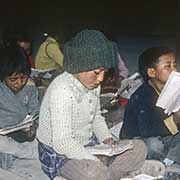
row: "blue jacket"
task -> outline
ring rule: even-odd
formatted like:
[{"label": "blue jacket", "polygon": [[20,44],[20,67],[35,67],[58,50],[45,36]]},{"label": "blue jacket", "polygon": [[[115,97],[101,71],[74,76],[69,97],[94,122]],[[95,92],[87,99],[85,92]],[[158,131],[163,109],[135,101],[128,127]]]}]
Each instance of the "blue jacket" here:
[{"label": "blue jacket", "polygon": [[141,85],[131,97],[126,107],[123,124],[120,134],[120,139],[125,138],[142,137],[142,138],[146,137],[165,136],[171,135],[171,134],[165,125],[163,121],[165,119],[168,117],[165,113],[164,115],[163,109],[160,108],[155,105],[158,98],[158,95],[152,86],[151,86],[146,82]]}]

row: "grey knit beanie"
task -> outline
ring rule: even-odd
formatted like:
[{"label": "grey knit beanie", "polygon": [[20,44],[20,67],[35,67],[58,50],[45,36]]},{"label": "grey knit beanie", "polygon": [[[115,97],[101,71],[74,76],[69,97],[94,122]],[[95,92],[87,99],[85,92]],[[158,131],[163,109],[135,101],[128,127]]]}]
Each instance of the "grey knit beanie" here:
[{"label": "grey knit beanie", "polygon": [[107,69],[115,66],[115,62],[117,59],[117,48],[116,44],[108,40],[104,35],[104,34],[99,31],[95,30],[84,30],[80,32],[73,38],[73,39],[65,44],[64,49],[64,70],[72,74],[88,71],[96,69],[100,67]]}]

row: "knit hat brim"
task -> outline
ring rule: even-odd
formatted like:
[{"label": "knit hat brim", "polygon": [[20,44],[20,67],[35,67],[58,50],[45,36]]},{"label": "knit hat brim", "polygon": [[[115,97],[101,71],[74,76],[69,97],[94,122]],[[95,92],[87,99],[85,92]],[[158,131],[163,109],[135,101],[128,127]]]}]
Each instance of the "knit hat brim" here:
[{"label": "knit hat brim", "polygon": [[81,72],[85,72],[100,68],[101,67],[107,69],[115,66],[115,62],[117,59],[117,47],[116,43],[113,42],[108,40],[104,35],[104,34],[99,31],[95,30],[84,30],[80,32],[73,38],[73,39],[65,44],[64,49],[64,70],[68,72],[73,74]]},{"label": "knit hat brim", "polygon": [[[73,74],[81,72],[90,71],[94,69],[98,69],[98,68],[102,67],[106,69],[110,68],[115,66],[115,62],[117,58],[117,54],[115,44],[110,42],[108,42],[105,47],[97,48],[89,46],[83,47],[73,47],[69,44],[70,45],[66,45],[66,47],[64,50],[64,69],[68,72]],[[80,61],[81,63],[79,68],[76,63]],[[65,63],[67,62],[72,62],[70,63]]]}]

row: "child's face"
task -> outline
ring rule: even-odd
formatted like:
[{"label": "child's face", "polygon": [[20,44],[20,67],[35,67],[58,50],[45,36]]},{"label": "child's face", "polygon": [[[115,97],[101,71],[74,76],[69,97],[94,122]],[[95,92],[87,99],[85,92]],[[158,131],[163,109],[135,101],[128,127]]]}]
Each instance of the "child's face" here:
[{"label": "child's face", "polygon": [[7,79],[6,77],[4,81],[7,86],[15,93],[19,92],[26,83],[28,79],[28,76],[21,73],[21,74],[14,73],[10,76],[7,77]]},{"label": "child's face", "polygon": [[99,68],[91,71],[78,73],[78,79],[86,88],[91,89],[98,87],[100,85],[104,78],[105,69],[101,68]]},{"label": "child's face", "polygon": [[166,54],[159,57],[159,61],[156,65],[154,69],[153,67],[154,72],[153,77],[151,77],[155,82],[160,84],[163,85],[165,84],[170,75],[172,71],[176,71],[176,62],[175,55],[170,53],[171,54]]}]

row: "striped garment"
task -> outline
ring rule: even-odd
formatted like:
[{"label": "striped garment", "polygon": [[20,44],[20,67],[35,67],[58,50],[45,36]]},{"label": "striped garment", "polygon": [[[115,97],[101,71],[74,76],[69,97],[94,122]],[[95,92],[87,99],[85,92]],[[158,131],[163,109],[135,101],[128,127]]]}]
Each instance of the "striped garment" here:
[{"label": "striped garment", "polygon": [[[63,165],[68,161],[68,158],[66,156],[58,154],[58,153],[53,150],[54,149],[42,143],[38,140],[38,147],[39,155],[39,159],[41,163],[42,169],[48,177],[52,180],[58,175],[60,175],[60,170]],[[100,143],[99,142],[97,138],[96,138],[94,134],[93,135],[89,140],[89,142],[85,147],[89,146],[93,146]]]},{"label": "striped garment", "polygon": [[49,180],[54,180],[54,178],[58,175],[60,175],[60,170],[63,165],[68,161],[68,158],[66,156],[57,154],[52,148],[38,141],[39,160],[40,160],[42,168],[42,169],[46,175],[51,179]]}]

